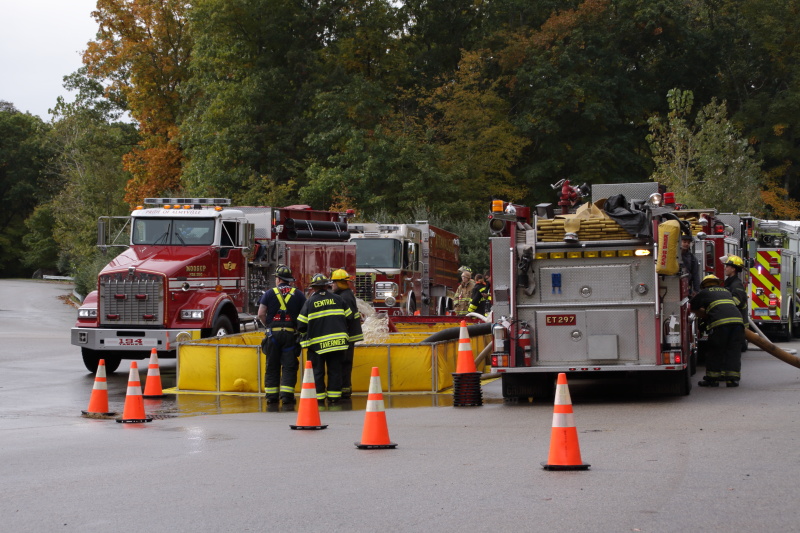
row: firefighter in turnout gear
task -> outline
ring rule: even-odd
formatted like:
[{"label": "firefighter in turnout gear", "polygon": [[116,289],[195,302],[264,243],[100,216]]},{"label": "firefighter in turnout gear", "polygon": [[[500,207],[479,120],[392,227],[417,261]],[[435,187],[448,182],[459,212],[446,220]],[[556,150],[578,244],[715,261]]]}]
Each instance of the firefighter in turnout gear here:
[{"label": "firefighter in turnout gear", "polygon": [[472,292],[475,286],[475,281],[470,278],[472,278],[471,271],[468,267],[461,267],[461,277],[462,281],[456,289],[454,297],[454,310],[457,315],[466,315],[468,311],[469,306],[472,296]]},{"label": "firefighter in turnout gear", "polygon": [[731,255],[723,259],[725,279],[724,286],[731,293],[734,302],[741,313],[744,324],[746,328],[748,324],[748,296],[743,284],[739,276],[744,266],[744,262],[739,256]]},{"label": "firefighter in turnout gear", "polygon": [[[306,301],[298,317],[298,327],[300,332],[306,334],[306,338],[300,344],[308,349],[308,359],[312,362],[318,401],[324,401],[327,397],[329,405],[338,403],[342,395],[342,359],[349,346],[350,338],[349,332],[354,315],[341,298],[329,289],[330,280],[322,274],[314,274],[310,285],[315,291]],[[326,385],[326,366],[327,368],[327,388]]]},{"label": "firefighter in turnout gear", "polygon": [[472,292],[471,299],[468,309],[468,313],[478,313],[485,316],[488,312],[489,294],[488,287],[485,282],[482,274],[476,274],[475,279],[475,285]]},{"label": "firefighter in turnout gear", "polygon": [[348,344],[348,348],[344,351],[342,359],[342,399],[350,399],[352,392],[352,371],[354,356],[354,347],[356,342],[363,340],[363,333],[361,325],[361,317],[358,307],[355,295],[350,287],[350,277],[346,270],[342,269],[338,269],[332,273],[331,279],[334,283],[333,292],[338,295],[352,312],[352,318],[348,332],[349,336]]},{"label": "firefighter in turnout gear", "polygon": [[744,342],[744,330],[741,314],[729,291],[720,285],[720,281],[715,275],[708,275],[702,280],[700,292],[691,299],[690,304],[692,310],[705,317],[709,348],[706,360],[706,374],[698,384],[705,387],[718,387],[720,381],[725,381],[728,387],[735,387],[739,385],[741,366],[741,347]]},{"label": "firefighter in turnout gear", "polygon": [[295,402],[294,392],[297,378],[301,348],[298,341],[297,318],[306,300],[304,293],[290,285],[294,280],[290,268],[280,264],[275,271],[275,287],[265,292],[259,301],[258,318],[266,327],[262,348],[266,355],[265,388],[267,403],[276,403],[280,397],[284,404],[291,404]]}]

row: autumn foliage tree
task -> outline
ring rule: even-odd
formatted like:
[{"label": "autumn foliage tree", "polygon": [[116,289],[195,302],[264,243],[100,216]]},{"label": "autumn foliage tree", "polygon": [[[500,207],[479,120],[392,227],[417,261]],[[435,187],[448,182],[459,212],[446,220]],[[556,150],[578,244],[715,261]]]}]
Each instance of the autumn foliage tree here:
[{"label": "autumn foliage tree", "polygon": [[98,0],[96,10],[92,14],[99,26],[96,40],[89,43],[83,58],[90,75],[110,82],[106,92],[110,98],[123,104],[138,123],[141,141],[123,157],[124,168],[133,175],[127,186],[125,198],[129,203],[140,202],[144,197],[160,195],[165,192],[179,190],[183,154],[177,139],[179,122],[185,108],[178,89],[188,76],[188,62],[192,45],[185,21],[189,3],[178,0]]}]

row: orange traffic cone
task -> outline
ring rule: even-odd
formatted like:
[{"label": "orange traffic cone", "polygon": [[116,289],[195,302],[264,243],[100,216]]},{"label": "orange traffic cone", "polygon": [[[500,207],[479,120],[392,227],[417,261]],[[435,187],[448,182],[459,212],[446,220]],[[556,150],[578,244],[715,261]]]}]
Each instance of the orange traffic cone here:
[{"label": "orange traffic cone", "polygon": [[157,398],[164,397],[161,381],[157,352],[156,348],[152,348],[143,398]]},{"label": "orange traffic cone", "polygon": [[97,369],[92,392],[87,410],[82,411],[82,415],[88,417],[101,417],[112,416],[117,414],[109,411],[107,384],[107,379],[104,359],[100,359]]},{"label": "orange traffic cone", "polygon": [[132,361],[131,364],[124,408],[122,418],[118,418],[116,421],[122,423],[136,423],[151,422],[153,418],[147,418],[144,409],[144,405],[140,383],[138,369],[136,361]]},{"label": "orange traffic cone", "polygon": [[573,410],[565,373],[559,373],[558,377],[555,397],[550,449],[547,463],[541,463],[545,470],[588,470],[590,465],[582,462],[574,419]]},{"label": "orange traffic cone", "polygon": [[291,429],[298,430],[319,430],[327,428],[327,425],[321,425],[318,404],[316,394],[316,387],[314,378],[312,362],[306,360],[298,408],[297,425],[290,425]]},{"label": "orange traffic cone", "polygon": [[469,333],[466,325],[466,321],[462,320],[460,326],[460,335],[458,347],[458,356],[457,360],[456,373],[472,373],[477,372],[472,351]]},{"label": "orange traffic cone", "polygon": [[366,408],[365,422],[360,443],[355,443],[356,447],[360,449],[377,449],[396,448],[397,444],[390,442],[385,414],[385,410],[378,367],[373,367],[371,374],[370,384]]}]

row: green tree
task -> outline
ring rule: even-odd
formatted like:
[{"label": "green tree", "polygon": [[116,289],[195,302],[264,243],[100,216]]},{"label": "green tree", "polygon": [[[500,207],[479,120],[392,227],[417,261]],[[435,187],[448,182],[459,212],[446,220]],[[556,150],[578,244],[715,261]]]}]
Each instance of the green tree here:
[{"label": "green tree", "polygon": [[38,118],[28,113],[20,113],[10,102],[0,101],[0,200],[4,206],[14,206],[3,210],[0,214],[0,277],[17,276],[28,274],[33,270],[33,266],[26,268],[22,262],[25,252],[22,239],[26,233],[25,219],[32,213],[44,194],[43,184],[46,176],[47,164],[51,154],[45,141],[48,126]]},{"label": "green tree", "polygon": [[680,202],[695,207],[712,206],[724,212],[747,212],[758,215],[764,213],[764,204],[761,196],[762,174],[759,161],[754,151],[728,118],[725,102],[719,103],[714,99],[698,112],[693,125],[689,123],[693,102],[692,92],[674,89],[666,93],[670,111],[665,121],[656,115],[649,120],[651,134],[646,138],[650,144],[656,166],[652,179],[664,184],[669,190],[674,191]]},{"label": "green tree", "polygon": [[696,49],[697,43],[684,6],[672,0],[641,2],[637,0],[586,0],[561,3],[540,26],[521,26],[511,31],[496,34],[503,39],[493,48],[499,74],[508,90],[508,97],[514,114],[511,120],[530,144],[521,160],[512,171],[519,182],[531,191],[525,201],[530,204],[554,197],[550,185],[563,177],[577,183],[606,183],[640,181],[650,175],[653,166],[644,139],[647,129],[646,117],[664,108],[664,102],[657,97],[684,79],[703,80],[709,77],[703,47]]},{"label": "green tree", "polygon": [[[132,176],[123,169],[123,157],[140,139],[135,125],[119,121],[121,109],[103,97],[103,88],[100,82],[86,74],[86,69],[81,69],[65,78],[65,88],[77,92],[76,100],[70,104],[61,97],[52,112],[55,120],[48,139],[55,152],[53,163],[58,179],[58,190],[42,209],[53,217],[53,238],[58,245],[60,270],[75,274],[84,270],[88,281],[96,275],[95,267],[86,268],[96,263],[97,217],[129,214],[130,210],[124,199],[126,185]],[[97,283],[83,280],[85,284]]]},{"label": "green tree", "polygon": [[33,213],[24,221],[27,231],[22,240],[27,252],[22,259],[23,265],[33,271],[39,270],[57,272],[58,268],[59,247],[54,238],[55,218],[52,206],[49,202],[35,206]]},{"label": "green tree", "polygon": [[436,89],[426,103],[434,110],[429,119],[436,140],[441,146],[444,170],[458,186],[458,197],[463,209],[472,212],[482,212],[493,197],[516,201],[526,197],[527,189],[520,185],[512,171],[522,157],[524,150],[530,143],[512,122],[511,103],[503,97],[504,91],[498,90],[499,82],[494,80],[487,72],[487,67],[491,62],[486,59],[492,54],[487,49],[473,52],[465,52],[451,83],[444,84]]},{"label": "green tree", "polygon": [[274,198],[286,198],[294,189],[294,181],[301,175],[305,156],[306,116],[314,93],[313,80],[318,71],[318,54],[328,34],[331,7],[326,2],[301,4],[287,0],[240,2],[221,0],[198,0],[192,7],[189,20],[195,38],[191,66],[191,79],[184,91],[194,103],[193,109],[181,127],[182,141],[189,158],[184,171],[184,183],[194,194],[228,196],[237,201],[245,194],[243,184]]}]

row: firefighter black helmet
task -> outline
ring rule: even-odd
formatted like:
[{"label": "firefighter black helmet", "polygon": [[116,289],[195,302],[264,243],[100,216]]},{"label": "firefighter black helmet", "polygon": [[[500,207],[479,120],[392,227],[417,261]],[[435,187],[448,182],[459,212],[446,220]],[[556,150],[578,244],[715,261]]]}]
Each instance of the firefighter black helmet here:
[{"label": "firefighter black helmet", "polygon": [[326,286],[330,284],[330,281],[324,274],[318,273],[313,276],[311,281],[310,286],[315,287],[321,287]]},{"label": "firefighter black helmet", "polygon": [[275,276],[284,281],[291,282],[295,281],[292,275],[291,269],[285,265],[279,265],[275,272]]}]

